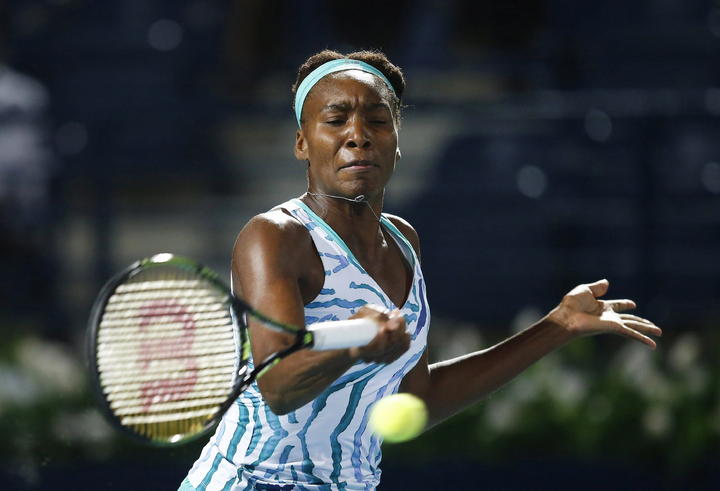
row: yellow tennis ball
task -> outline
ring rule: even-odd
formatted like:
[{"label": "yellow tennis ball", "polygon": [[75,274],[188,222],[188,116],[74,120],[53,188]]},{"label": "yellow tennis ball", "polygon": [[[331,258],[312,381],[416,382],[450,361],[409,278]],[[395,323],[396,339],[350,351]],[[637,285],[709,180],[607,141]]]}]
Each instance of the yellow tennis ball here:
[{"label": "yellow tennis ball", "polygon": [[385,397],[376,403],[371,410],[369,420],[370,428],[377,434],[383,437],[386,441],[394,443],[407,441],[419,435],[425,427],[428,417],[427,409],[424,402],[420,398],[408,393],[400,393]]}]

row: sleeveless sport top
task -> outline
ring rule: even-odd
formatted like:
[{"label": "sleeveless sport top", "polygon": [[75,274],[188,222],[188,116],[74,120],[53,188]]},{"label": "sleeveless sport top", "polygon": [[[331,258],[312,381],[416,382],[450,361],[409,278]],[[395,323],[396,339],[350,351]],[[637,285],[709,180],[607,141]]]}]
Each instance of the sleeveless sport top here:
[{"label": "sleeveless sport top", "polygon": [[[229,409],[188,475],[187,481],[198,490],[286,489],[315,490],[374,490],[380,479],[381,441],[367,426],[369,410],[382,397],[397,392],[403,377],[415,366],[426,348],[427,331],[430,319],[423,278],[419,262],[410,243],[385,216],[381,216],[381,223],[387,233],[395,240],[413,271],[412,285],[406,303],[401,307],[412,341],[409,350],[393,363],[385,364],[357,362],[311,402],[283,416],[276,416],[264,402],[256,384],[247,389]],[[279,206],[301,222],[311,235],[325,271],[325,282],[318,296],[305,306],[305,321],[307,325],[321,321],[346,319],[367,303],[382,305],[390,309],[396,308],[374,280],[363,268],[337,233],[300,200],[294,199]]]}]

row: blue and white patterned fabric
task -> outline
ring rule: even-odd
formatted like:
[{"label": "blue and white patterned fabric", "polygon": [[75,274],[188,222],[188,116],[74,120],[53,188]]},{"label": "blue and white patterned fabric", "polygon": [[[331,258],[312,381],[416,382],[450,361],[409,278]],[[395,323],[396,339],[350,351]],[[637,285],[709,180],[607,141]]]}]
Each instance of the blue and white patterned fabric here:
[{"label": "blue and white patterned fabric", "polygon": [[[398,244],[413,270],[413,280],[409,295],[401,310],[405,317],[408,331],[412,336],[411,348],[394,362],[387,364],[357,362],[313,401],[286,415],[276,416],[264,402],[256,383],[243,393],[228,411],[191,470],[185,483],[202,490],[288,489],[311,490],[374,490],[380,481],[381,440],[367,428],[369,409],[382,397],[397,392],[403,377],[415,366],[426,348],[427,331],[430,319],[423,278],[419,262],[409,242],[384,215],[381,219],[382,225]],[[321,321],[346,319],[367,303],[382,305],[390,309],[396,308],[374,280],[362,267],[340,237],[319,217],[300,200],[295,199],[280,205],[305,226],[311,235],[325,270],[325,283],[317,298],[305,306],[305,323],[310,324]]]}]

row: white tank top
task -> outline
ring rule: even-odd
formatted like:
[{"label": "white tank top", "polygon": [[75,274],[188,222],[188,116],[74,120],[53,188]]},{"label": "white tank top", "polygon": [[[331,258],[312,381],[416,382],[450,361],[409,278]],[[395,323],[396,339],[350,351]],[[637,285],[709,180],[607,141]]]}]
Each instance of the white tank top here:
[{"label": "white tank top", "polygon": [[[415,366],[425,350],[430,316],[420,264],[410,243],[385,216],[381,216],[381,224],[398,245],[413,271],[412,285],[406,303],[400,307],[412,338],[410,349],[394,362],[387,364],[357,362],[314,400],[292,412],[282,416],[275,415],[264,402],[256,384],[247,389],[230,408],[188,475],[188,481],[198,490],[282,489],[319,490],[374,490],[380,479],[381,441],[367,426],[369,411],[373,404],[384,396],[397,392],[403,377]],[[325,282],[318,296],[305,306],[305,325],[321,321],[347,319],[366,303],[377,304],[392,309],[397,308],[374,280],[363,268],[337,233],[300,200],[294,199],[279,206],[301,222],[311,235],[325,270]]]}]

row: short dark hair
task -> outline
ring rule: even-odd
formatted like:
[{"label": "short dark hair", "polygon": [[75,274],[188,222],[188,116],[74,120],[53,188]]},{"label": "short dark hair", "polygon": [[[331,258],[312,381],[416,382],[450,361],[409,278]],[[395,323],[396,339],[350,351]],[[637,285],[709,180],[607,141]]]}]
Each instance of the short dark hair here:
[{"label": "short dark hair", "polygon": [[[296,80],[292,87],[291,91],[293,96],[302,82],[311,72],[323,64],[333,60],[344,58],[358,60],[365,62],[381,71],[390,82],[394,90],[392,104],[393,113],[397,122],[400,121],[401,100],[405,87],[405,79],[401,69],[390,61],[384,53],[376,50],[363,50],[345,54],[340,53],[336,51],[326,49],[311,56],[299,67]],[[294,96],[293,99],[293,109],[295,109],[294,104]]]}]

